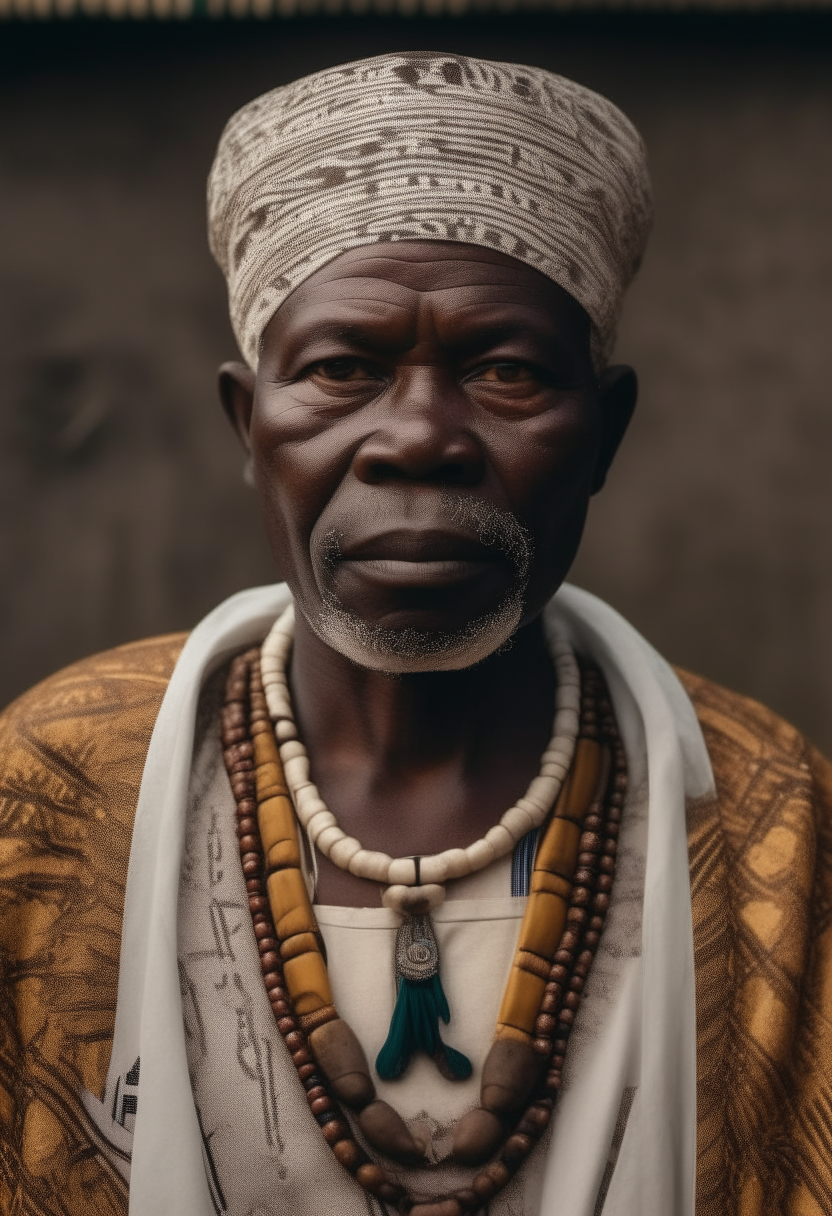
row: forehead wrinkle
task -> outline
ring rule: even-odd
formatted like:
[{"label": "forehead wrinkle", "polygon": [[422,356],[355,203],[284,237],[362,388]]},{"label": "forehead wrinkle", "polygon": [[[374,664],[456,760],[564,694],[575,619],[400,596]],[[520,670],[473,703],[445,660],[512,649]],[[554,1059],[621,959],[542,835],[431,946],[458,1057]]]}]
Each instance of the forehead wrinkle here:
[{"label": "forehead wrinkle", "polygon": [[379,310],[375,310],[375,316],[330,316],[323,320],[313,315],[297,316],[290,321],[280,335],[278,340],[285,353],[291,354],[300,347],[309,344],[337,342],[356,350],[371,348],[393,351],[407,348],[415,336],[416,315],[399,308],[400,316],[392,317],[379,315]]},{"label": "forehead wrinkle", "polygon": [[[417,260],[378,259],[366,259],[361,262],[362,273],[348,276],[354,280],[380,282],[406,290],[428,293],[459,287],[494,287],[512,285],[520,286],[519,279],[527,289],[532,282],[546,288],[551,282],[534,269],[512,259],[501,262],[473,258]],[[441,274],[441,281],[436,281],[437,274]],[[338,281],[334,275],[332,279],[322,281]]]}]

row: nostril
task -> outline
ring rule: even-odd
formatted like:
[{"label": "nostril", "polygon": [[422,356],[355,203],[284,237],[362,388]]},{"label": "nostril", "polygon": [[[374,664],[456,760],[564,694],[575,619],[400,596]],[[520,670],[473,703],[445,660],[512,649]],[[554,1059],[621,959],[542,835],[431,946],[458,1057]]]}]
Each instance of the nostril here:
[{"label": "nostril", "polygon": [[468,480],[469,470],[461,463],[447,463],[432,471],[425,479],[432,482],[443,483],[449,482],[454,483]]},{"label": "nostril", "polygon": [[382,461],[372,461],[365,466],[363,479],[372,485],[388,481],[400,481],[408,479],[406,472],[394,464]]},{"label": "nostril", "polygon": [[465,462],[452,462],[442,463],[431,467],[405,468],[395,463],[381,461],[369,462],[364,468],[362,479],[372,484],[379,484],[385,482],[399,482],[418,481],[431,484],[467,484],[479,479],[477,471]]}]

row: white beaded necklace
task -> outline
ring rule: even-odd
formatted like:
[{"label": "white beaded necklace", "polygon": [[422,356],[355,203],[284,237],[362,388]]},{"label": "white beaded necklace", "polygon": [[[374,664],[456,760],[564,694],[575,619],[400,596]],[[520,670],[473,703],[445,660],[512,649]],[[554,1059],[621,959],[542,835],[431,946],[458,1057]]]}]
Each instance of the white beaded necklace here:
[{"label": "white beaded necklace", "polygon": [[523,795],[482,838],[464,848],[449,849],[429,856],[394,858],[383,852],[364,849],[358,840],[344,833],[311,780],[308,754],[297,733],[286,670],[294,634],[294,609],[292,605],[276,620],[261,649],[261,667],[264,691],[288,785],[298,818],[312,845],[342,870],[387,886],[382,896],[383,905],[401,914],[428,912],[444,902],[444,882],[476,872],[510,852],[524,835],[540,827],[555,802],[572,760],[579,723],[580,699],[580,673],[574,654],[562,631],[547,623],[546,631],[557,679],[552,737],[542,757],[540,771]]}]

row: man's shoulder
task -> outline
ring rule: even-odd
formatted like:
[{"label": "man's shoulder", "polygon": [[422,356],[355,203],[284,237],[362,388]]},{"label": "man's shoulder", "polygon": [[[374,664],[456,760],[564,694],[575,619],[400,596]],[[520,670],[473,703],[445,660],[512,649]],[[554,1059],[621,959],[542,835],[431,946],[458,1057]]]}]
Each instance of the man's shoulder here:
[{"label": "man's shoulder", "polygon": [[5,729],[26,722],[46,722],[68,714],[91,712],[118,712],[156,692],[157,700],[161,700],[173,669],[187,637],[187,633],[172,633],[123,644],[81,659],[44,679],[12,702],[0,715],[0,724]]},{"label": "man's shoulder", "polygon": [[816,823],[832,818],[832,765],[799,730],[768,707],[753,699],[725,688],[703,677],[677,669],[677,674],[691,699],[701,726],[713,768],[722,823],[730,838],[755,833],[771,815],[782,815],[787,805],[804,805],[809,819]]},{"label": "man's shoulder", "polygon": [[[3,769],[7,772],[13,758],[28,759],[36,769],[44,768],[66,777],[71,757],[79,772],[89,769],[94,752],[90,752],[90,741],[101,735],[107,738],[108,767],[115,752],[121,752],[146,733],[148,720],[151,729],[187,634],[170,634],[125,644],[82,659],[43,680],[11,703],[0,715],[0,755]],[[2,787],[5,796],[11,792]]]},{"label": "man's shoulder", "polygon": [[726,688],[702,676],[677,668],[676,673],[691,699],[709,746],[752,757],[757,760],[777,760],[801,763],[808,745],[805,737],[798,729],[765,705],[749,697]]},{"label": "man's shoulder", "polygon": [[739,851],[766,836],[781,849],[793,832],[808,843],[832,821],[832,765],[797,728],[760,702],[686,671],[677,670],[678,676],[692,700],[713,767],[719,820],[730,849]]},{"label": "man's shoulder", "polygon": [[0,716],[0,873],[4,905],[26,900],[35,889],[37,875],[52,886],[88,880],[106,864],[116,881],[125,872],[137,796],[148,745],[169,678],[186,637],[180,633],[124,645],[84,659],[52,675],[18,698]]}]

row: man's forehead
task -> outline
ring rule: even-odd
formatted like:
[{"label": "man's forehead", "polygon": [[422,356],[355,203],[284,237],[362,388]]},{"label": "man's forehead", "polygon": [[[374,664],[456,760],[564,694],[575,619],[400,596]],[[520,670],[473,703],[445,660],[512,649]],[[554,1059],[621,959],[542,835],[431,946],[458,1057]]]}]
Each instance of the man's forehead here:
[{"label": "man's forehead", "polygon": [[288,298],[280,311],[323,301],[334,304],[340,302],[371,306],[373,301],[401,304],[414,301],[420,295],[452,296],[461,303],[480,295],[484,304],[534,299],[549,300],[569,294],[540,272],[512,257],[479,246],[446,242],[396,242],[351,250],[337,257],[308,278]]},{"label": "man's forehead", "polygon": [[581,306],[556,284],[532,268],[487,249],[436,243],[415,245],[400,255],[400,245],[348,252],[312,276],[287,298],[265,331],[264,347],[270,338],[291,344],[314,340],[397,347],[410,343],[423,320],[429,319],[442,339],[463,345],[472,340],[496,342],[520,336],[551,338],[565,327],[585,340],[591,323]]}]

